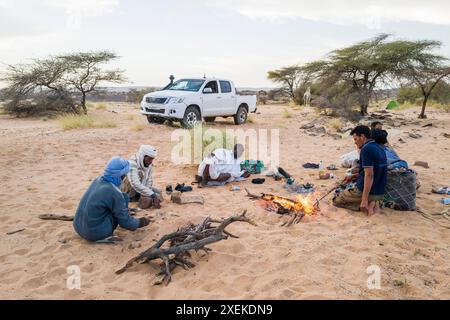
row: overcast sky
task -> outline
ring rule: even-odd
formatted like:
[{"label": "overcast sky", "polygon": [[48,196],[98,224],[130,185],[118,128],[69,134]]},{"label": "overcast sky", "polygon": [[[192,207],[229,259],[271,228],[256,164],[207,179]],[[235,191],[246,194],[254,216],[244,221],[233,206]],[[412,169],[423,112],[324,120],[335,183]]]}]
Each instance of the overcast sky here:
[{"label": "overcast sky", "polygon": [[207,75],[232,79],[239,87],[260,87],[273,86],[266,78],[267,71],[275,68],[322,58],[330,50],[372,37],[380,33],[391,33],[401,39],[436,39],[444,43],[441,53],[450,57],[450,1],[438,0],[357,0],[317,0],[313,1],[293,0],[160,0],[0,0],[0,62],[10,64],[27,62],[30,58],[75,51],[112,50],[122,57],[114,66],[125,70],[131,85],[148,86],[158,86],[166,84],[171,73],[178,77]]}]

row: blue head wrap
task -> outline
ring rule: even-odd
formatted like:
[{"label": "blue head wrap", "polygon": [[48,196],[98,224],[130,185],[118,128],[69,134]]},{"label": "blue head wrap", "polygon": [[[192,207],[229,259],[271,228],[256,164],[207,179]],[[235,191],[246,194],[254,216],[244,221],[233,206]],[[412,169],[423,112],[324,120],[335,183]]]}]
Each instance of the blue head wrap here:
[{"label": "blue head wrap", "polygon": [[129,165],[128,161],[121,158],[117,156],[114,156],[108,163],[105,169],[103,177],[105,180],[112,183],[118,187],[121,185],[121,177],[129,172]]}]

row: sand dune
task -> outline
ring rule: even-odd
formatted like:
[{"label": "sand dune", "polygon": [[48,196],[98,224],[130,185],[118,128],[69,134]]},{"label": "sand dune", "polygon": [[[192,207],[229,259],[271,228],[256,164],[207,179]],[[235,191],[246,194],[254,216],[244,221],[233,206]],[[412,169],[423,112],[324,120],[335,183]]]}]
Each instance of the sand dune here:
[{"label": "sand dune", "polygon": [[[80,198],[92,180],[101,173],[106,162],[115,154],[129,158],[143,143],[155,145],[159,151],[155,172],[155,182],[162,189],[168,184],[190,183],[197,169],[192,166],[173,166],[170,157],[171,148],[170,137],[173,128],[166,126],[147,125],[144,130],[137,132],[130,129],[135,121],[146,122],[143,117],[136,116],[136,120],[127,120],[127,115],[137,114],[137,110],[127,105],[115,105],[109,107],[120,113],[111,115],[119,122],[118,128],[63,131],[52,121],[10,119],[4,115],[0,119],[0,178],[2,182],[0,197],[0,298],[7,299],[450,299],[450,231],[414,212],[397,212],[389,210],[370,218],[330,206],[329,198],[323,203],[321,213],[289,228],[279,226],[285,218],[265,210],[247,198],[244,190],[232,192],[227,188],[194,189],[194,193],[205,196],[205,204],[178,205],[165,201],[161,210],[151,210],[137,214],[154,216],[156,222],[133,233],[120,229],[116,233],[125,239],[117,245],[92,245],[75,235],[70,222],[39,220],[38,215],[46,213],[73,214]],[[206,216],[225,217],[242,212],[245,208],[258,226],[237,223],[230,226],[230,231],[241,237],[210,245],[213,250],[207,257],[202,253],[194,254],[195,268],[187,271],[178,268],[174,273],[172,282],[168,287],[152,286],[156,271],[151,265],[139,265],[120,275],[113,273],[129,259],[153,244],[154,240],[189,222],[198,222]],[[309,116],[305,111],[291,111],[293,118],[282,118],[283,107],[265,106],[260,108],[261,114],[253,116],[255,122],[242,128],[280,128],[281,166],[300,181],[314,183],[322,192],[335,182],[318,180],[317,170],[302,169],[301,163],[323,160],[325,164],[337,163],[340,155],[353,149],[351,137],[335,140],[329,136],[311,137],[299,130],[300,123]],[[440,135],[450,129],[450,114],[429,111],[429,119],[397,128],[398,134],[391,140],[401,156],[411,164],[417,160],[428,161],[430,168],[413,167],[418,171],[422,185],[418,195],[418,206],[440,212],[445,206],[439,203],[440,196],[431,194],[432,184],[450,184],[450,163],[449,140]],[[255,186],[249,180],[238,184],[256,193],[265,192],[288,195],[280,183],[268,178],[266,184]],[[66,289],[67,268],[77,264],[81,270],[81,290]],[[367,267],[377,264],[381,269],[381,290],[367,289]],[[214,128],[236,127],[228,120],[213,124]],[[412,140],[408,133],[417,128],[424,137]],[[415,109],[403,112],[405,119],[415,119]],[[22,228],[26,230],[10,235],[6,233]],[[433,127],[421,128],[425,123],[433,123]],[[407,143],[398,143],[400,137]]]}]

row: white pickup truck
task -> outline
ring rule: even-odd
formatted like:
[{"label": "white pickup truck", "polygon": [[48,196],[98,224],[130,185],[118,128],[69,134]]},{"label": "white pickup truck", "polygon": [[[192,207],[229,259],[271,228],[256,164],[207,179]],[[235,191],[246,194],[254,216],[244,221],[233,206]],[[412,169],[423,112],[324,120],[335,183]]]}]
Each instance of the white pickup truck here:
[{"label": "white pickup truck", "polygon": [[213,122],[216,117],[234,117],[235,124],[239,125],[246,122],[248,113],[252,113],[256,112],[256,96],[236,94],[236,90],[232,81],[222,79],[208,78],[185,78],[175,82],[161,91],[153,92],[145,95],[141,104],[141,113],[147,116],[149,123],[162,123],[166,120],[180,121],[183,128],[190,128],[201,122],[202,118],[207,122]]}]

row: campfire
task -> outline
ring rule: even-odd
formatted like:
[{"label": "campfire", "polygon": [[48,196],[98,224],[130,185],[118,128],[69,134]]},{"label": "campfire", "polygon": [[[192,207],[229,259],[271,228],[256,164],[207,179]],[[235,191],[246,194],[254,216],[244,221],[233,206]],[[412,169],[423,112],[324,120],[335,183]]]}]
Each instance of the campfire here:
[{"label": "campfire", "polygon": [[311,216],[317,214],[320,210],[317,204],[316,200],[312,194],[304,196],[305,195],[298,195],[295,200],[275,195],[269,194],[261,194],[261,196],[257,196],[252,194],[247,190],[246,190],[250,198],[255,199],[260,199],[265,201],[266,210],[274,212],[278,214],[284,215],[288,215],[293,216],[291,220],[282,224],[288,226],[298,223],[302,220],[304,216]]}]

